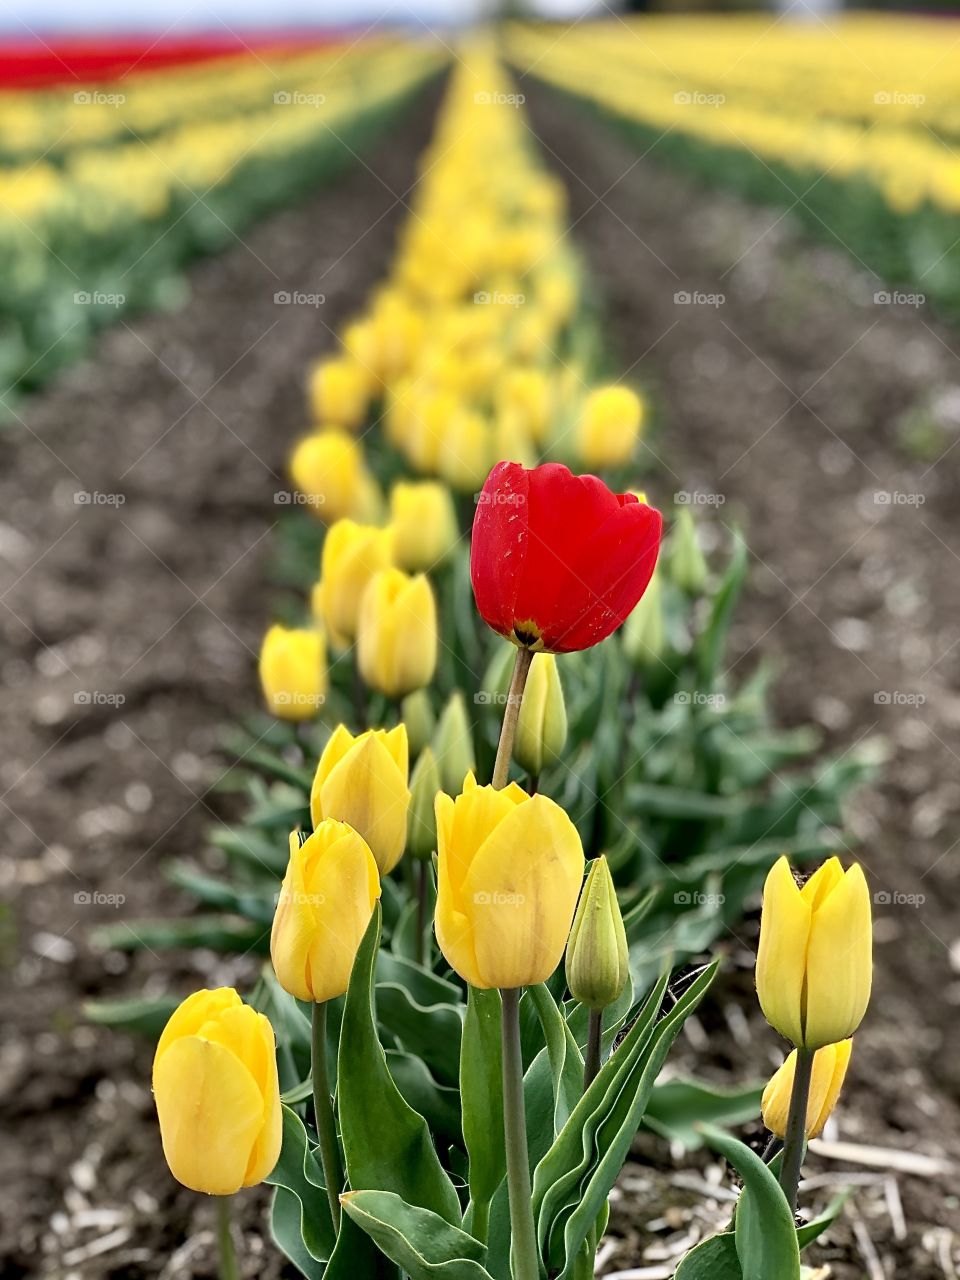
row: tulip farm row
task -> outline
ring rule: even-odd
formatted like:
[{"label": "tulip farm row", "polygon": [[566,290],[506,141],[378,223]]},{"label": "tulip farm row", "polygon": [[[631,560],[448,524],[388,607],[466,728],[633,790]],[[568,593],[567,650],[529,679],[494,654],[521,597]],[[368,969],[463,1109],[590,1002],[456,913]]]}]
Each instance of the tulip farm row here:
[{"label": "tulip farm row", "polygon": [[[870,898],[861,869],[832,857],[841,801],[866,770],[855,754],[810,765],[817,735],[770,724],[764,672],[737,686],[727,676],[727,637],[748,561],[739,538],[706,560],[689,507],[660,513],[661,476],[639,471],[644,433],[657,429],[641,390],[606,383],[602,321],[567,226],[565,192],[538,157],[507,72],[485,42],[466,47],[451,76],[406,222],[382,282],[305,377],[312,430],[291,446],[289,506],[276,537],[276,570],[286,602],[262,641],[260,679],[268,715],[236,732],[234,786],[247,798],[244,822],[211,831],[229,869],[216,877],[183,860],[171,869],[198,909],[181,920],[140,920],[100,935],[110,945],[263,953],[262,977],[252,990],[218,989],[94,1008],[97,1019],[159,1034],[152,1080],[166,1160],[179,1182],[219,1198],[224,1276],[234,1276],[228,1198],[245,1186],[270,1183],[274,1242],[304,1277],[407,1275],[416,1280],[527,1280],[592,1277],[613,1187],[639,1128],[723,1155],[742,1188],[732,1217],[681,1261],[677,1280],[795,1280],[816,1274],[801,1258],[839,1213],[839,1201],[816,1215],[796,1194],[806,1144],[834,1109],[871,986]],[[756,994],[786,1061],[768,1085],[736,1089],[658,1077],[684,1021],[711,993],[723,945],[765,883]],[[762,1112],[770,1143],[758,1152],[732,1134]],[[408,80],[424,65],[393,50]]]},{"label": "tulip farm row", "polygon": [[180,297],[178,270],[188,258],[236,242],[238,232],[265,211],[283,206],[335,174],[440,63],[433,48],[383,37],[352,45],[273,51],[266,58],[252,54],[136,74],[79,90],[60,86],[43,91],[10,91],[0,97],[0,266],[5,283],[0,303],[0,402],[12,404],[18,388],[32,388],[84,351],[92,334],[129,309],[170,304]]},{"label": "tulip farm row", "polygon": [[712,183],[759,201],[785,206],[815,236],[845,249],[874,276],[878,293],[897,284],[955,316],[960,312],[956,218],[960,205],[960,104],[956,32],[952,26],[913,16],[856,14],[829,28],[822,23],[799,33],[789,23],[772,27],[767,17],[644,19],[632,31],[620,24],[581,24],[559,37],[551,27],[514,26],[508,49],[517,67],[586,102],[635,141],[639,149],[673,161]]}]

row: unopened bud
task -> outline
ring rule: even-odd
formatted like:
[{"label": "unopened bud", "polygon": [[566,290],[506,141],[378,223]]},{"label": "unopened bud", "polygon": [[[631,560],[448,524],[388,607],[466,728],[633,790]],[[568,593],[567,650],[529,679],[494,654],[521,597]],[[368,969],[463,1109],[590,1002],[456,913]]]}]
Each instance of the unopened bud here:
[{"label": "unopened bud", "polygon": [[450,795],[457,795],[462,790],[466,774],[477,769],[470,726],[462,692],[456,691],[451,697],[441,715],[433,743],[433,747],[441,777],[442,789]]},{"label": "unopened bud", "polygon": [[535,654],[533,659],[522,697],[514,747],[514,755],[521,767],[536,778],[545,766],[557,758],[563,750],[567,736],[567,718],[563,692],[556,657],[552,654]]},{"label": "unopened bud", "polygon": [[629,955],[624,925],[611,874],[605,857],[601,856],[592,862],[581,894],[566,951],[566,980],[572,996],[592,1009],[601,1010],[617,1000],[624,988],[629,974]]},{"label": "unopened bud", "polygon": [[410,781],[411,797],[408,821],[408,849],[415,858],[426,861],[430,859],[437,847],[437,833],[435,811],[435,798],[441,787],[440,772],[434,755],[430,747],[426,747],[420,755],[412,772]]}]

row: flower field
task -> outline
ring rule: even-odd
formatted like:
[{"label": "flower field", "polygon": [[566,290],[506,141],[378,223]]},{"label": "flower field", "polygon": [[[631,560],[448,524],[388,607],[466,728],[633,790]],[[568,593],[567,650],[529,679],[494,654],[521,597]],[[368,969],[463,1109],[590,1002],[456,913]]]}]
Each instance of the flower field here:
[{"label": "flower field", "polygon": [[[457,44],[382,35],[183,61],[111,82],[90,89],[18,88],[0,101],[9,254],[26,287],[8,296],[10,577],[3,584],[14,722],[3,803],[11,819],[10,1025],[2,1084],[26,1198],[0,1250],[13,1268],[36,1254],[45,1275],[384,1277],[456,1280],[839,1280],[950,1276],[960,1262],[947,1202],[960,1141],[952,1066],[952,852],[958,814],[948,742],[956,698],[952,433],[951,273],[929,267],[937,247],[948,262],[952,55],[918,21],[853,18],[832,35],[749,19],[612,19],[565,28],[515,23]],[[848,222],[826,239],[757,176],[829,189]],[[71,293],[110,294],[125,300],[89,317]],[[931,307],[901,301],[922,272]]]}]

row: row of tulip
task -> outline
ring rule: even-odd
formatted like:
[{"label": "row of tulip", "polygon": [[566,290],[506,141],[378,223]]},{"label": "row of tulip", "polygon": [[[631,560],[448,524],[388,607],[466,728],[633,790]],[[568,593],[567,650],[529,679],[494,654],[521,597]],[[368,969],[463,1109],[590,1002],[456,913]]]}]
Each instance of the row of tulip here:
[{"label": "row of tulip", "polygon": [[394,105],[412,92],[443,60],[431,45],[381,40],[342,51],[315,51],[271,67],[232,57],[216,71],[169,74],[165,73],[54,99],[60,110],[31,106],[33,95],[17,94],[0,111],[0,120],[16,131],[32,110],[40,115],[33,133],[59,128],[58,149],[43,148],[0,170],[0,265],[6,285],[0,307],[0,380],[4,394],[16,385],[33,386],[76,357],[96,329],[115,320],[123,310],[169,301],[177,270],[188,256],[222,247],[256,216],[296,197],[340,167]]},{"label": "row of tulip", "polygon": [[761,200],[787,205],[814,235],[848,247],[880,277],[915,287],[955,311],[960,305],[957,287],[954,224],[960,205],[960,171],[955,146],[960,121],[953,25],[905,16],[853,15],[811,28],[792,23],[768,24],[763,18],[638,19],[579,25],[558,36],[554,29],[514,25],[508,46],[516,65],[590,103],[612,117],[656,155],[672,158],[715,182]]},{"label": "row of tulip", "polygon": [[[578,263],[565,236],[562,193],[538,166],[504,74],[487,47],[473,47],[455,75],[388,282],[309,381],[317,428],[296,447],[290,465],[303,501],[284,537],[294,580],[320,550],[321,577],[310,592],[312,625],[270,628],[259,667],[267,707],[281,720],[247,744],[258,768],[249,821],[217,842],[252,874],[246,889],[181,871],[179,879],[209,905],[229,905],[269,938],[271,962],[246,1005],[232,988],[194,993],[169,1018],[156,1049],[154,1085],[166,1157],[184,1185],[222,1197],[266,1179],[276,1187],[272,1222],[278,1245],[306,1277],[381,1274],[386,1259],[408,1276],[508,1280],[590,1276],[607,1217],[607,1198],[641,1121],[672,1127],[659,1070],[684,1021],[709,991],[717,961],[671,981],[670,967],[723,930],[722,913],[664,923],[664,897],[641,879],[645,800],[696,843],[722,824],[697,795],[698,752],[716,767],[726,751],[699,700],[677,697],[677,681],[714,679],[743,564],[742,551],[713,591],[689,512],[679,515],[660,563],[661,515],[640,496],[540,459],[566,455],[615,475],[634,464],[644,411],[635,392],[594,386],[596,336]],[[804,1144],[833,1108],[870,989],[870,903],[863,872],[830,858],[800,890],[779,848],[815,856],[821,840],[767,796],[747,849],[714,848],[713,871],[743,875],[733,910],[769,868],[757,972],[759,1001],[771,1024],[796,1046],[763,1095],[764,1120],[784,1146],[760,1157],[721,1129],[700,1130],[744,1179],[734,1224],[688,1254],[677,1277],[800,1280],[800,1251],[832,1222],[836,1209],[796,1229],[793,1213]],[[619,772],[637,741],[620,721],[624,706],[661,721],[685,757],[611,816],[595,757],[609,751]],[[759,1109],[759,1090],[711,1094],[712,1114],[747,1120]],[[655,858],[661,883],[705,886],[705,860],[673,874],[676,847]],[[477,482],[468,573],[457,516]],[[675,711],[693,711],[695,732],[685,734]],[[467,585],[489,633],[475,626]],[[497,296],[524,298],[522,317]],[[705,1092],[690,1084],[684,1106]]]}]

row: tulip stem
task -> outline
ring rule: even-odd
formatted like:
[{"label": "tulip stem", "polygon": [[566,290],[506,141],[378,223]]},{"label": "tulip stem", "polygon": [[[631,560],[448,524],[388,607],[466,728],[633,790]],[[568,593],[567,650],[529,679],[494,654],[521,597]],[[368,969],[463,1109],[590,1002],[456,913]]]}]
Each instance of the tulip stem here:
[{"label": "tulip stem", "polygon": [[416,942],[418,963],[423,965],[427,957],[427,939],[426,935],[428,898],[428,866],[426,860],[420,860],[418,870],[417,895],[417,938]]},{"label": "tulip stem", "polygon": [[530,1169],[526,1130],[519,1011],[520,988],[501,990],[502,1012],[502,1053],[504,1126],[512,1247],[512,1280],[539,1280],[538,1252],[533,1214]]},{"label": "tulip stem", "polygon": [[236,1252],[231,1230],[231,1210],[232,1196],[222,1195],[217,1197],[217,1234],[220,1264],[220,1280],[239,1280],[240,1276]]},{"label": "tulip stem", "polygon": [[583,1087],[585,1092],[598,1073],[601,1065],[601,1057],[602,1009],[591,1009],[589,1015],[589,1025],[587,1049],[584,1066],[584,1082]]},{"label": "tulip stem", "polygon": [[315,1117],[318,1134],[321,1161],[334,1230],[339,1233],[341,1211],[339,1197],[344,1181],[327,1070],[327,1039],[326,1035],[327,1007],[326,1002],[318,1002],[313,1004],[312,1019],[312,1074]]},{"label": "tulip stem", "polygon": [[522,646],[518,647],[509,691],[503,717],[492,781],[494,789],[501,789],[506,786],[507,782],[520,708],[524,689],[534,655],[531,649]]},{"label": "tulip stem", "polygon": [[792,1214],[796,1214],[798,1187],[805,1148],[807,1111],[815,1051],[798,1046],[796,1050],[796,1065],[787,1122],[780,1175],[780,1184],[788,1201]]}]

